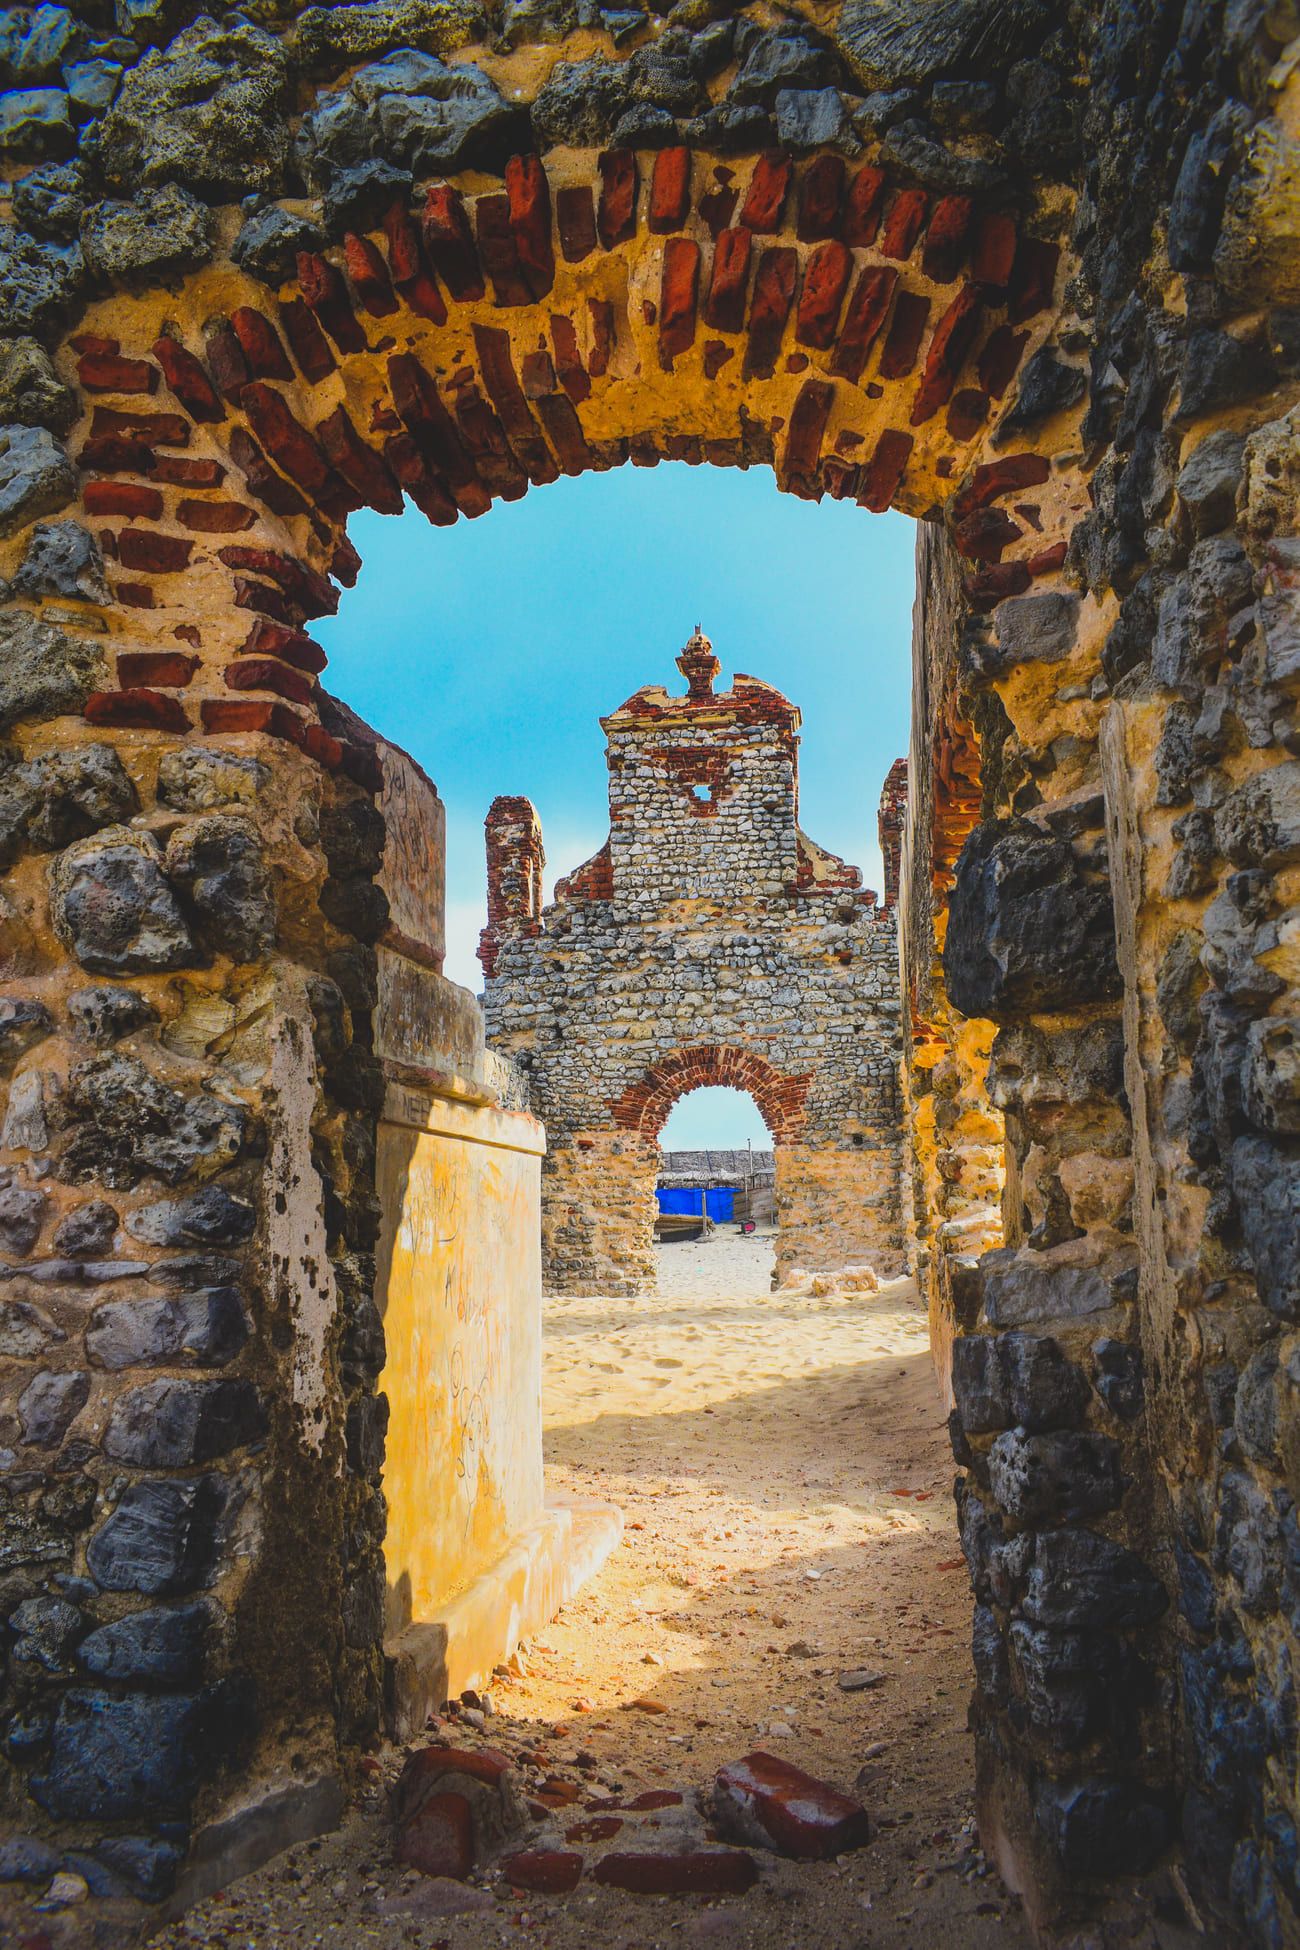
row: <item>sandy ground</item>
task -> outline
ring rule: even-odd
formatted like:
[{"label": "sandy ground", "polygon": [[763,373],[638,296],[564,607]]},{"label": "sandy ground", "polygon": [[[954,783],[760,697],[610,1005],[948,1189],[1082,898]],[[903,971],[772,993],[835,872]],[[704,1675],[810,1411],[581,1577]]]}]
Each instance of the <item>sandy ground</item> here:
[{"label": "sandy ground", "polygon": [[[897,1281],[875,1296],[771,1294],[771,1242],[718,1232],[708,1243],[663,1248],[660,1296],[626,1301],[567,1298],[547,1302],[545,1395],[548,1469],[556,1485],[616,1500],[626,1514],[626,1540],[597,1579],[491,1688],[489,1714],[451,1720],[440,1735],[507,1750],[534,1786],[546,1776],[570,1783],[585,1802],[679,1787],[690,1804],[720,1764],[761,1745],[862,1796],[877,1828],[871,1846],[834,1864],[796,1865],[768,1855],[749,1895],[723,1900],[633,1896],[585,1882],[569,1897],[519,1897],[491,1873],[467,1893],[391,1865],[384,1788],[403,1757],[389,1754],[339,1833],[295,1849],[156,1937],[165,1946],[443,1945],[469,1950],[522,1941],[561,1950],[642,1950],[671,1945],[764,1946],[764,1950],[867,1950],[867,1946],[1019,1946],[1030,1941],[1021,1913],[978,1854],[971,1818],[972,1747],[967,1733],[969,1596],[953,1524],[950,1459],[915,1292]],[[86,1940],[74,1911],[39,1919],[54,1946]],[[862,1667],[881,1675],[868,1691],[841,1691],[838,1675]]]}]

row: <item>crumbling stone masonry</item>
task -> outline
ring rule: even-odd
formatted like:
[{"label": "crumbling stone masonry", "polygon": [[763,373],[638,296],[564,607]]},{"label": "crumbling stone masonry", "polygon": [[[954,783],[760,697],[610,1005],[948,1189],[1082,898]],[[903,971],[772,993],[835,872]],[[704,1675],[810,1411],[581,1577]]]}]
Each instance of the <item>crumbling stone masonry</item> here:
[{"label": "crumbling stone masonry", "polygon": [[541,906],[541,825],[527,800],[498,798],[486,818],[489,922],[481,941],[488,1039],[528,1073],[534,1107],[549,1133],[543,1192],[545,1275],[556,1290],[633,1293],[652,1283],[657,1137],[678,1097],[703,1084],[729,1084],[752,1093],[776,1143],[777,1282],[794,1267],[833,1268],[868,1260],[888,1276],[902,1269],[895,915],[861,887],[861,874],[809,840],[798,828],[798,710],[770,686],[738,673],[729,692],[714,691],[720,663],[698,628],[677,661],[689,687],[681,698],[649,685],[600,722],[608,738],[610,835],[598,854],[558,885],[553,906]]},{"label": "crumbling stone masonry", "polygon": [[[95,0],[5,14],[0,134],[9,191],[0,229],[0,950],[4,995],[0,1345],[5,1820],[155,1893],[230,1841],[247,1798],[323,1821],[383,1708],[384,1353],[372,1310],[383,1033],[379,939],[394,922],[379,872],[392,816],[372,746],[327,697],[309,624],[359,572],[347,514],[411,501],[442,524],[569,473],[661,459],[770,467],[789,491],[905,510],[921,522],[912,740],[899,879],[912,1217],[961,1472],[961,1522],[974,1585],[980,1831],[1043,1919],[1077,1912],[1111,1879],[1175,1852],[1213,1931],[1271,1945],[1300,1938],[1297,1465],[1297,694],[1300,74],[1290,0],[849,0],[641,9],[523,0],[259,0],[243,14]],[[425,1043],[422,1086],[518,1094],[509,1066]],[[482,1023],[449,1004],[447,1033],[466,1050]]]}]

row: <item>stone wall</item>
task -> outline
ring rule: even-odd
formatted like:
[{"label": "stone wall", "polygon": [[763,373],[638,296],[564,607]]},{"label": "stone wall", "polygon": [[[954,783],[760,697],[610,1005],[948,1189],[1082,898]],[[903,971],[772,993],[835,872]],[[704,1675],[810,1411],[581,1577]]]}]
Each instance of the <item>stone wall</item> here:
[{"label": "stone wall", "polygon": [[[797,827],[799,712],[770,687],[738,673],[730,692],[714,692],[718,661],[698,631],[678,660],[689,687],[684,699],[649,686],[601,721],[608,738],[610,836],[598,855],[557,886],[555,903],[538,911],[534,893],[541,830],[525,800],[497,800],[488,816],[489,924],[483,940],[486,1021],[491,1042],[525,1069],[550,1148],[543,1200],[564,1218],[547,1224],[546,1278],[559,1290],[636,1291],[653,1273],[651,1229],[658,1133],[679,1096],[703,1084],[729,1083],[752,1092],[777,1144],[778,1280],[797,1266],[825,1269],[867,1260],[889,1275],[901,1266],[896,943],[892,918],[860,887],[860,874],[809,841]],[[608,1159],[610,1146],[582,1147],[615,1130],[639,1140],[621,1154],[616,1227],[601,1211],[598,1183],[575,1197],[586,1159]]]}]

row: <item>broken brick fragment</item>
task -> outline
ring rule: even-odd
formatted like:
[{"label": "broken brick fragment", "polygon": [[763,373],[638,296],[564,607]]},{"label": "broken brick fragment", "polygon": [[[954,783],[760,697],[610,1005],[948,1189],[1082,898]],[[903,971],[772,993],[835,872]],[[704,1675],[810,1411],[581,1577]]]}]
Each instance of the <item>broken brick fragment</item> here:
[{"label": "broken brick fragment", "polygon": [[745,227],[722,230],[716,240],[708,292],[703,307],[704,322],[714,330],[737,333],[743,329],[752,249],[751,233]]},{"label": "broken brick fragment", "polygon": [[1068,552],[1068,543],[1062,539],[1040,550],[1029,558],[1026,566],[1031,579],[1060,570],[1064,563]]},{"label": "broken brick fragment", "polygon": [[841,307],[853,266],[852,254],[845,245],[833,238],[820,244],[808,257],[796,316],[795,337],[797,343],[818,350],[825,350],[834,342]]},{"label": "broken brick fragment", "polygon": [[366,335],[356,318],[342,273],[319,253],[302,251],[297,256],[298,279],[304,299],[337,349],[345,355],[367,350]]},{"label": "broken brick fragment", "polygon": [[978,286],[968,283],[962,287],[936,326],[927,355],[924,371],[911,412],[910,422],[914,427],[923,424],[950,398],[978,328],[983,302]]},{"label": "broken brick fragment", "polygon": [[592,347],[589,359],[589,369],[593,377],[603,376],[607,371],[616,340],[616,328],[613,302],[606,299],[590,299],[587,304],[592,327]]},{"label": "broken brick fragment", "polygon": [[315,686],[310,676],[269,655],[237,658],[225,667],[223,680],[228,688],[238,690],[267,690],[291,701],[303,704],[309,703],[314,695]]},{"label": "broken brick fragment", "polygon": [[715,1848],[686,1852],[614,1851],[599,1860],[592,1873],[596,1882],[638,1894],[657,1895],[688,1894],[711,1895],[740,1895],[748,1891],[757,1880],[758,1870],[752,1856],[740,1850]]},{"label": "broken brick fragment", "polygon": [[347,277],[362,306],[374,317],[392,316],[398,309],[398,301],[392,287],[387,266],[379,249],[367,238],[349,230],[344,236],[344,257]]},{"label": "broken brick fragment", "polygon": [[564,394],[553,394],[540,398],[535,404],[548,438],[556,454],[562,473],[575,477],[593,465],[594,457],[583,433],[580,421],[569,399]]},{"label": "broken brick fragment", "polygon": [[155,340],[152,348],[170,389],[195,420],[211,423],[223,420],[227,414],[217,391],[199,359],[173,339],[164,335]]},{"label": "broken brick fragment", "polygon": [[243,655],[267,655],[277,657],[298,669],[316,675],[326,667],[327,658],[323,649],[301,631],[259,615],[254,622],[242,647]]},{"label": "broken brick fragment", "polygon": [[821,445],[834,397],[834,386],[825,380],[809,379],[802,385],[791,413],[784,458],[784,470],[787,485],[806,492],[814,487]]},{"label": "broken brick fragment", "polygon": [[919,294],[903,290],[898,293],[878,368],[881,378],[892,379],[904,377],[913,369],[930,312],[930,301]]},{"label": "broken brick fragment", "polygon": [[473,457],[479,473],[492,495],[509,501],[521,498],[527,489],[527,479],[507,441],[501,424],[476,386],[459,389],[456,401],[456,420],[466,447]]},{"label": "broken brick fragment", "polygon": [[313,384],[317,384],[337,368],[334,354],[315,315],[302,299],[291,298],[280,301],[279,308],[281,321],[295,360],[304,378]]},{"label": "broken brick fragment", "polygon": [[959,553],[967,559],[983,564],[998,564],[1007,546],[1020,539],[1021,529],[1004,510],[996,508],[978,508],[957,523],[954,532],[954,541]]},{"label": "broken brick fragment", "polygon": [[691,151],[683,145],[673,145],[660,150],[655,157],[649,198],[648,227],[654,234],[670,234],[682,227],[690,207],[691,173]]},{"label": "broken brick fragment", "polygon": [[145,443],[118,435],[93,436],[84,443],[76,458],[80,468],[87,472],[113,473],[126,472],[147,474],[152,472],[154,457],[152,451]]},{"label": "broken brick fragment", "polygon": [[439,526],[451,525],[459,518],[455,502],[445,484],[430,468],[409,434],[404,430],[386,437],[383,447],[385,461],[404,491],[430,522]]},{"label": "broken brick fragment", "polygon": [[856,499],[860,505],[873,512],[884,512],[891,504],[901,482],[914,445],[913,436],[898,429],[886,428],[881,434],[871,457],[861,468]]},{"label": "broken brick fragment", "polygon": [[163,454],[155,456],[149,471],[152,479],[163,484],[198,489],[210,489],[219,487],[225,479],[226,471],[223,465],[214,459]]},{"label": "broken brick fragment", "polygon": [[492,285],[494,302],[499,308],[514,308],[530,304],[533,294],[521,260],[511,219],[510,198],[504,193],[479,196],[475,204],[475,225],[480,262]]},{"label": "broken brick fragment", "polygon": [[189,422],[178,414],[151,412],[142,409],[118,408],[96,405],[93,411],[90,432],[92,438],[120,436],[152,446],[188,447],[190,440]]},{"label": "broken brick fragment", "polygon": [[986,612],[1008,597],[1021,594],[1029,588],[1031,578],[1027,563],[1019,558],[1008,562],[995,563],[963,582],[964,593],[971,607],[981,613]]},{"label": "broken brick fragment", "polygon": [[833,374],[856,383],[860,378],[871,348],[887,316],[897,286],[899,273],[892,267],[869,265],[863,270],[853,291],[831,365]]},{"label": "broken brick fragment", "polygon": [[870,1822],[865,1808],[857,1801],[787,1761],[759,1749],[719,1770],[714,1781],[714,1815],[720,1832],[732,1840],[767,1848],[797,1860],[826,1860],[866,1845],[870,1839]]},{"label": "broken brick fragment", "polygon": [[102,516],[117,515],[133,519],[159,519],[163,509],[163,497],[156,487],[114,481],[90,480],[83,489],[83,507],[88,515]]},{"label": "broken brick fragment", "polygon": [[485,285],[464,201],[457,190],[446,182],[429,185],[422,221],[424,246],[434,270],[457,302],[471,303],[480,301],[485,293]]},{"label": "broken brick fragment", "polygon": [[189,539],[159,533],[153,530],[126,528],[117,533],[114,553],[124,568],[151,573],[177,573],[188,566],[193,544]]},{"label": "broken brick fragment", "polygon": [[563,388],[575,405],[589,397],[591,392],[591,380],[582,362],[575,329],[571,318],[565,313],[553,313],[550,318],[551,336],[555,354],[555,365]]},{"label": "broken brick fragment", "polygon": [[306,504],[296,488],[276,472],[251,436],[240,426],[231,432],[230,445],[231,458],[244,477],[250,492],[272,512],[283,517],[306,513]]},{"label": "broken brick fragment", "polygon": [[744,370],[745,376],[767,378],[774,372],[784,330],[793,302],[798,274],[798,252],[791,247],[778,246],[765,249],[759,259],[750,305],[747,347]]},{"label": "broken brick fragment", "polygon": [[843,158],[834,154],[822,154],[814,158],[805,168],[799,181],[796,233],[800,242],[812,242],[831,237],[838,231],[845,189],[846,167]]},{"label": "broken brick fragment", "polygon": [[883,256],[902,261],[909,257],[924,224],[929,200],[927,192],[919,189],[906,189],[896,192],[889,206],[879,240],[879,249]]},{"label": "broken brick fragment", "polygon": [[699,202],[699,211],[714,242],[730,226],[739,197],[737,190],[730,186],[720,186],[701,195]]},{"label": "broken brick fragment", "polygon": [[88,392],[108,392],[127,395],[152,393],[158,385],[159,370],[147,361],[125,357],[116,353],[91,351],[81,353],[77,367],[79,383]]},{"label": "broken brick fragment", "polygon": [[461,511],[469,516],[485,513],[492,503],[440,397],[435,382],[413,354],[393,354],[388,361],[388,376],[393,399],[399,418],[436,475],[445,478]]},{"label": "broken brick fragment", "polygon": [[602,181],[597,211],[597,232],[602,245],[607,251],[635,235],[639,173],[636,154],[627,148],[604,151],[598,158],[597,166]]},{"label": "broken brick fragment", "polygon": [[739,225],[753,234],[769,235],[778,232],[791,177],[792,165],[789,157],[780,152],[765,152],[758,157],[740,214]]},{"label": "broken brick fragment", "polygon": [[123,690],[146,688],[178,689],[188,685],[199,666],[199,658],[186,653],[171,651],[119,652],[116,661],[118,681]]},{"label": "broken brick fragment", "polygon": [[246,544],[235,544],[220,548],[217,556],[227,567],[271,578],[307,614],[317,616],[337,613],[339,598],[329,579],[296,558],[262,546]]},{"label": "broken brick fragment", "polygon": [[151,609],[155,607],[155,600],[152,588],[146,584],[116,582],[113,586],[113,594],[116,600],[126,606],[143,609]]},{"label": "broken brick fragment", "polygon": [[514,1888],[534,1893],[554,1895],[568,1893],[577,1887],[583,1872],[583,1857],[576,1852],[553,1850],[534,1850],[516,1853],[504,1859],[501,1866],[505,1878]]},{"label": "broken brick fragment", "polygon": [[922,273],[937,283],[950,283],[957,277],[965,257],[972,210],[972,200],[969,196],[945,195],[936,200],[927,230],[922,260]]},{"label": "broken brick fragment", "polygon": [[946,430],[954,441],[964,443],[972,439],[984,424],[988,415],[990,403],[988,394],[974,388],[963,388],[954,393],[946,414]]},{"label": "broken brick fragment", "polygon": [[128,689],[92,692],[86,701],[83,714],[87,722],[96,726],[119,728],[134,728],[186,732],[190,727],[189,717],[177,698],[142,685]]},{"label": "broken brick fragment", "polygon": [[514,239],[516,258],[531,297],[539,301],[552,289],[555,275],[550,188],[546,172],[538,155],[512,156],[506,164],[505,179],[510,228]]},{"label": "broken brick fragment", "polygon": [[292,381],[295,375],[287,354],[273,324],[260,310],[250,306],[240,306],[231,313],[230,323],[244,355],[250,376],[255,378]]},{"label": "broken brick fragment", "polygon": [[865,165],[856,172],[846,197],[841,233],[844,242],[853,248],[866,247],[872,244],[878,232],[885,181],[885,171],[873,165]]},{"label": "broken brick fragment", "polygon": [[254,612],[291,627],[297,627],[303,619],[299,610],[281,591],[263,582],[240,575],[235,575],[233,600],[236,607]]},{"label": "broken brick fragment", "polygon": [[1042,485],[1050,478],[1051,466],[1046,456],[1026,452],[1006,456],[996,461],[978,466],[967,484],[959,491],[952,504],[953,517],[958,519],[1004,495],[1028,487]]},{"label": "broken brick fragment", "polygon": [[565,261],[571,263],[583,262],[595,249],[597,244],[594,201],[591,189],[584,184],[560,188],[556,195],[556,215],[562,255]]},{"label": "broken brick fragment", "polygon": [[[500,328],[476,324],[473,331],[484,386],[498,414],[512,448],[533,484],[543,485],[558,478],[558,467],[527,404],[526,391],[514,371],[509,334]],[[552,391],[554,382],[552,377],[542,391]]]},{"label": "broken brick fragment", "polygon": [[674,359],[689,349],[695,339],[700,257],[700,246],[693,238],[673,237],[665,247],[661,291],[659,331],[659,357],[664,370],[671,370]]},{"label": "broken brick fragment", "polygon": [[317,425],[316,433],[323,451],[333,468],[352,487],[363,503],[381,513],[395,515],[402,513],[403,501],[401,491],[381,457],[360,438],[343,407],[339,407]]},{"label": "broken brick fragment", "polygon": [[1034,238],[1022,238],[1018,246],[1008,294],[1008,320],[1013,324],[1021,323],[1043,311],[1051,303],[1060,251],[1057,244]]}]

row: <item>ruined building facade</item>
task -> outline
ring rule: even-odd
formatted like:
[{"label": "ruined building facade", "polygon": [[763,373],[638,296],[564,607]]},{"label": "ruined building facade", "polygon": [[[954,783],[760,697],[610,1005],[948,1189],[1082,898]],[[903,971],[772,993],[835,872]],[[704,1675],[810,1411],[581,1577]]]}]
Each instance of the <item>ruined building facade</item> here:
[{"label": "ruined building facade", "polygon": [[560,1291],[635,1292],[653,1278],[652,1230],[659,1133],[677,1099],[701,1085],[731,1085],[752,1094],[776,1143],[777,1279],[797,1266],[821,1268],[868,1260],[887,1276],[903,1269],[896,913],[862,888],[860,872],[819,847],[798,828],[798,709],[770,686],[737,672],[731,691],[715,691],[719,661],[698,629],[677,661],[688,687],[683,697],[647,685],[601,722],[608,740],[610,834],[600,852],[557,885],[554,904],[543,907],[541,823],[526,799],[498,798],[488,814],[489,922],[481,941],[488,1041],[527,1072],[533,1108],[549,1134],[542,1193],[545,1275]]}]

